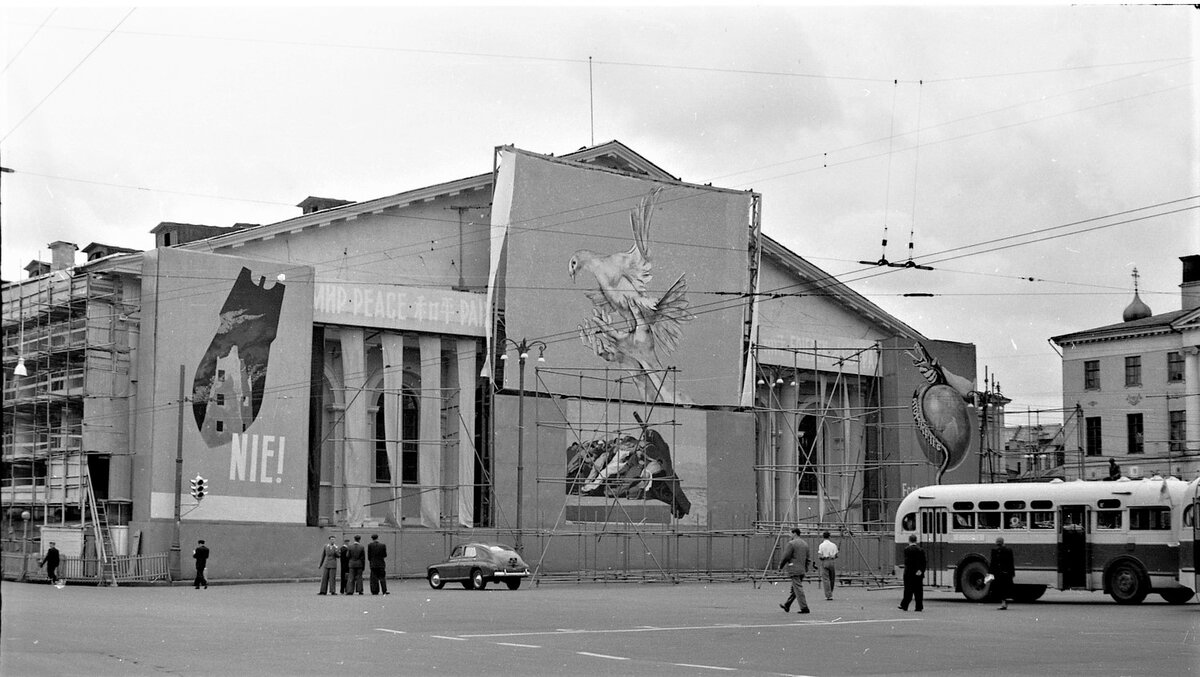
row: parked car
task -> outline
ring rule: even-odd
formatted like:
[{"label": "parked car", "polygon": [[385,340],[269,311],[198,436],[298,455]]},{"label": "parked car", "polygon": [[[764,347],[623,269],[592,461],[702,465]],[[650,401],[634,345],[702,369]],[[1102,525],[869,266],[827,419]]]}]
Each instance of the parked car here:
[{"label": "parked car", "polygon": [[446,582],[459,581],[465,589],[484,590],[490,581],[503,582],[511,590],[518,589],[523,578],[530,577],[529,567],[518,553],[511,547],[503,544],[474,542],[456,546],[447,561],[431,565],[427,569],[427,580],[433,589],[442,589]]}]

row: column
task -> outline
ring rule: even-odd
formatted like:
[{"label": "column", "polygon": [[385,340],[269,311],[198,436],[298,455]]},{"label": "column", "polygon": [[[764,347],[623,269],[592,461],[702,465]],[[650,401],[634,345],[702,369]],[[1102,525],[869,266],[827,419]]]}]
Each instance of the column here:
[{"label": "column", "polygon": [[1195,453],[1200,452],[1200,346],[1188,346],[1183,349],[1185,357],[1185,430],[1186,438],[1185,453]]},{"label": "column", "polygon": [[388,509],[388,521],[398,526],[402,521],[401,500],[400,502],[402,479],[401,475],[404,362],[404,337],[398,334],[386,333],[381,336],[384,365],[384,433],[389,467],[391,474],[391,503]]},{"label": "column", "polygon": [[440,336],[420,336],[419,342],[421,384],[419,402],[419,472],[421,496],[420,519],[422,526],[433,528],[440,526],[441,509],[442,445],[441,417],[442,407],[441,375],[442,365]]},{"label": "column", "polygon": [[362,526],[367,514],[367,505],[370,500],[369,488],[374,459],[373,441],[368,439],[368,398],[365,392],[366,373],[363,329],[354,327],[344,327],[340,330],[342,377],[345,407],[343,419],[344,442],[343,446],[345,494],[345,525],[352,527]]},{"label": "column", "polygon": [[458,339],[457,344],[457,357],[458,405],[459,419],[457,423],[458,435],[457,451],[458,467],[458,501],[457,518],[460,525],[469,527],[473,525],[475,509],[475,460],[477,456],[477,450],[475,446],[476,388],[478,369],[476,362],[476,341],[472,339]]}]

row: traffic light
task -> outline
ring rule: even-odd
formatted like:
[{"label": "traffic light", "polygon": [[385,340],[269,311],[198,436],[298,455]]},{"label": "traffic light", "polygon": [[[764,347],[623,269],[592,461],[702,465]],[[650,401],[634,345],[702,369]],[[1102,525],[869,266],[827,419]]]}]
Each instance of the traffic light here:
[{"label": "traffic light", "polygon": [[202,500],[208,492],[208,487],[207,480],[199,475],[190,480],[192,497],[198,501]]}]

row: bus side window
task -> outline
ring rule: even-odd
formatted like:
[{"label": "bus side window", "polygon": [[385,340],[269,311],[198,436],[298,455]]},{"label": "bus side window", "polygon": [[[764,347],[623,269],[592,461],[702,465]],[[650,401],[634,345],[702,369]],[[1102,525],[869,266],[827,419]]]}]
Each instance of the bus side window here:
[{"label": "bus side window", "polygon": [[1122,512],[1118,510],[1100,510],[1096,512],[1096,529],[1112,530],[1121,529],[1122,525]]},{"label": "bus side window", "polygon": [[1162,506],[1155,507],[1136,507],[1130,508],[1130,530],[1170,530],[1170,508]]},{"label": "bus side window", "polygon": [[974,529],[975,525],[975,516],[973,512],[958,512],[953,514],[953,523],[955,529]]},{"label": "bus side window", "polygon": [[1005,518],[1005,528],[1015,530],[1026,529],[1027,520],[1026,513],[1022,512],[1007,512],[1004,514]]},{"label": "bus side window", "polygon": [[978,515],[978,529],[1001,529],[1001,512],[980,512]]},{"label": "bus side window", "polygon": [[916,531],[916,513],[909,513],[904,515],[901,521],[901,528],[903,531],[910,532]]},{"label": "bus side window", "polygon": [[1050,511],[1033,511],[1031,514],[1031,529],[1038,529],[1051,530],[1055,528],[1054,512]]}]

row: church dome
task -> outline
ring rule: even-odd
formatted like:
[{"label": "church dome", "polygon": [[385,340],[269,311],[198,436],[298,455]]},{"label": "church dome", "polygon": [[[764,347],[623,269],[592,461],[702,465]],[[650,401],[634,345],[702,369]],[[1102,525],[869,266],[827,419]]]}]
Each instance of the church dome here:
[{"label": "church dome", "polygon": [[1126,308],[1123,313],[1123,321],[1128,322],[1137,320],[1152,316],[1153,314],[1150,308],[1140,298],[1139,294],[1135,290],[1135,295],[1133,300]]}]

